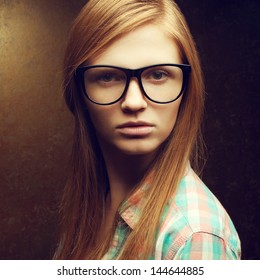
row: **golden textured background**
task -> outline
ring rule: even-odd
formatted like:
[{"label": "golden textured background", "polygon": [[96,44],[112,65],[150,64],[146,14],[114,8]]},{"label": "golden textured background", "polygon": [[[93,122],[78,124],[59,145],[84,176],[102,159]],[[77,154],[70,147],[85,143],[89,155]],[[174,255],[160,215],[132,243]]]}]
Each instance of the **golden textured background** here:
[{"label": "golden textured background", "polygon": [[65,45],[70,23],[85,1],[44,0],[0,1],[0,152],[0,197],[1,201],[0,222],[0,259],[42,258],[50,258],[55,237],[57,200],[65,181],[67,164],[70,149],[72,128],[72,119],[64,104],[61,91],[61,70]]}]

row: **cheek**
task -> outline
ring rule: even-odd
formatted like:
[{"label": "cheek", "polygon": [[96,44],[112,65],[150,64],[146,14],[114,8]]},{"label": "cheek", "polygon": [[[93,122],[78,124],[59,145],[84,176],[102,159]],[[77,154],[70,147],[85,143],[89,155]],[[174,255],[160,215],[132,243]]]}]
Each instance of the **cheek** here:
[{"label": "cheek", "polygon": [[89,115],[93,125],[95,129],[98,134],[107,134],[109,131],[110,127],[112,124],[113,110],[109,110],[108,108],[104,108],[99,105],[95,106],[96,105],[92,106],[89,106],[88,109]]},{"label": "cheek", "polygon": [[169,134],[173,129],[175,125],[177,118],[181,100],[177,103],[170,104],[165,106],[168,106],[163,110],[160,112],[161,118],[161,120],[160,121],[164,131]]},{"label": "cheek", "polygon": [[90,118],[94,127],[96,130],[97,131],[102,131],[103,129],[104,126],[105,128],[104,119],[106,119],[102,116],[103,115],[97,112],[89,111]]}]

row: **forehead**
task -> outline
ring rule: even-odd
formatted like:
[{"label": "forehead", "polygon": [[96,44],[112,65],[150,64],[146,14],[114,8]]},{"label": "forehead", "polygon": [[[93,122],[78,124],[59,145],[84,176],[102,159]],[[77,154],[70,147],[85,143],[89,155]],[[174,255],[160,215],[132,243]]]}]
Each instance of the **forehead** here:
[{"label": "forehead", "polygon": [[112,65],[129,68],[138,68],[153,64],[168,63],[182,63],[178,47],[173,38],[158,25],[152,24],[147,24],[136,29],[122,36],[110,45],[99,55],[91,61],[91,64],[95,65],[99,64]]}]

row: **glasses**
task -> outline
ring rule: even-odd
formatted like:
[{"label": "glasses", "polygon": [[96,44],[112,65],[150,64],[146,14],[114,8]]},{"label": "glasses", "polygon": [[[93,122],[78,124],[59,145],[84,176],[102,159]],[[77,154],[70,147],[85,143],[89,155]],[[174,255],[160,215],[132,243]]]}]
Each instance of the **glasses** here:
[{"label": "glasses", "polygon": [[75,74],[76,76],[76,80],[86,96],[91,102],[101,105],[109,105],[118,102],[126,93],[132,78],[136,78],[139,84],[139,86],[146,98],[156,103],[164,104],[172,102],[178,99],[182,94],[187,84],[189,74],[192,68],[187,64],[159,64],[136,69],[128,69],[114,66],[100,65],[78,67]]}]

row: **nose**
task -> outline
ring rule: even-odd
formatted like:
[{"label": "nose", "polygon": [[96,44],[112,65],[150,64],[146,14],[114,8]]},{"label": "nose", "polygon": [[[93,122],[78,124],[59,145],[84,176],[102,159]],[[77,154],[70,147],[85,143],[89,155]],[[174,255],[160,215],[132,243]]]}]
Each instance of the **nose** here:
[{"label": "nose", "polygon": [[126,93],[122,101],[121,106],[122,110],[125,111],[130,112],[135,112],[144,110],[147,106],[147,102],[141,89],[136,78],[132,78],[130,82]]}]

